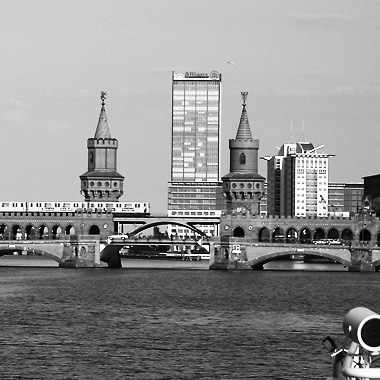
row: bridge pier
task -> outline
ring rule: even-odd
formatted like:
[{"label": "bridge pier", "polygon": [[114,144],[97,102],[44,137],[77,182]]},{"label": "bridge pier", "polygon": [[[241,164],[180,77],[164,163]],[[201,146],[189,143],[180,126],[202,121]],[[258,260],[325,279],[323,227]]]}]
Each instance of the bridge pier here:
[{"label": "bridge pier", "polygon": [[100,241],[99,237],[95,236],[86,236],[72,235],[70,238],[70,243],[65,249],[59,267],[70,268],[87,268],[102,267],[107,265],[100,262]]},{"label": "bridge pier", "polygon": [[365,247],[356,247],[350,249],[351,255],[351,263],[348,267],[348,271],[353,272],[371,272],[376,270],[372,265],[372,249]]},{"label": "bridge pier", "polygon": [[251,266],[248,263],[246,255],[245,247],[241,247],[241,250],[234,250],[235,246],[229,243],[229,241],[223,241],[219,244],[213,241],[210,245],[210,263],[209,270],[252,270]]}]

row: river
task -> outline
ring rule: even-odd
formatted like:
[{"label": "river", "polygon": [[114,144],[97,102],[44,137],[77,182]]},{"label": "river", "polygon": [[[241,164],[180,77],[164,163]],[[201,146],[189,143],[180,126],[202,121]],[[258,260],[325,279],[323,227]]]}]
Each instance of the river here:
[{"label": "river", "polygon": [[330,358],[320,342],[327,335],[333,336],[341,344],[343,340],[341,324],[344,315],[355,306],[364,306],[380,313],[379,291],[380,287],[380,273],[351,273],[341,270],[295,270],[276,270],[233,272],[208,270],[204,262],[190,262],[188,266],[166,267],[162,264],[123,263],[123,269],[63,269],[45,265],[33,266],[35,262],[29,261],[29,266],[8,266],[3,257],[0,261],[0,307],[1,345],[0,379],[138,379],[284,379],[324,379],[332,375]]}]

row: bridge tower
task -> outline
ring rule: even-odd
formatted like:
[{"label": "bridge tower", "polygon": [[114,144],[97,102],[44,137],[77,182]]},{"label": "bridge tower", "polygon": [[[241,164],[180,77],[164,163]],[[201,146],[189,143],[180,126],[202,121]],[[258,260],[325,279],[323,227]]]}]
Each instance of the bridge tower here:
[{"label": "bridge tower", "polygon": [[[223,187],[223,194],[227,202],[226,218],[221,218],[221,235],[240,237],[246,237],[247,234],[251,235],[252,229],[249,229],[246,221],[246,217],[260,215],[260,199],[262,198],[264,189],[264,177],[258,174],[258,160],[259,140],[252,138],[251,130],[249,125],[246,107],[247,92],[242,92],[243,105],[240,121],[235,139],[229,139],[230,159],[230,173],[222,177]],[[235,223],[232,222],[234,217]],[[231,218],[227,217],[231,214]]]},{"label": "bridge tower", "polygon": [[106,93],[101,91],[101,109],[98,123],[94,137],[87,140],[88,158],[88,171],[80,176],[81,184],[81,193],[84,197],[86,202],[95,200],[102,201],[117,201],[123,193],[123,183],[124,177],[117,172],[117,158],[118,140],[111,137],[105,110],[105,105]]}]

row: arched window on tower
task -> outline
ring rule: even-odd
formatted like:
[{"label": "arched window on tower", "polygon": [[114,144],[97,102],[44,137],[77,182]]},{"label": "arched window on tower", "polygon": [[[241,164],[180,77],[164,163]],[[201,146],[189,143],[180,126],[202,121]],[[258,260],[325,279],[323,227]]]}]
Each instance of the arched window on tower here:
[{"label": "arched window on tower", "polygon": [[245,165],[246,163],[246,157],[244,153],[240,153],[239,158],[240,165]]}]

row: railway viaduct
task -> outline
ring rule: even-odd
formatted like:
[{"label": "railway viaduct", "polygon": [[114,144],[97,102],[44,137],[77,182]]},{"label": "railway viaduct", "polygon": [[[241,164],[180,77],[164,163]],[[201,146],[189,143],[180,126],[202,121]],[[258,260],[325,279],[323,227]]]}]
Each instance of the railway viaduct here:
[{"label": "railway viaduct", "polygon": [[[349,271],[374,271],[379,269],[380,263],[380,222],[378,218],[368,212],[363,211],[351,217],[282,217],[260,216],[236,209],[228,213],[222,213],[220,228],[221,234],[220,239],[215,239],[213,255],[210,264],[210,269],[262,269],[264,264],[276,258],[294,255],[309,255],[327,258],[347,266]],[[323,245],[317,244],[332,241],[338,245]],[[237,244],[240,248],[240,254],[236,249]]]},{"label": "railway viaduct", "polygon": [[[328,258],[341,263],[353,271],[374,271],[380,267],[380,227],[379,218],[363,213],[349,218],[335,217],[321,218],[295,217],[291,218],[271,217],[264,217],[243,212],[234,212],[230,214],[222,214],[219,223],[220,237],[212,237],[208,239],[210,247],[210,269],[261,269],[266,262],[281,257],[300,254]],[[121,248],[120,244],[106,244],[107,238],[115,233],[118,229],[115,215],[98,213],[36,213],[32,214],[3,213],[0,217],[0,255],[17,253],[30,254],[43,254],[59,262],[61,266],[112,266],[116,267],[120,266],[119,252]],[[143,226],[177,223],[185,226],[187,221],[174,218],[151,216],[153,217],[136,218],[136,224]],[[325,239],[335,239],[341,241],[343,245],[331,246],[321,246],[310,243]],[[235,245],[240,245],[241,252],[238,256],[232,252]]]}]

